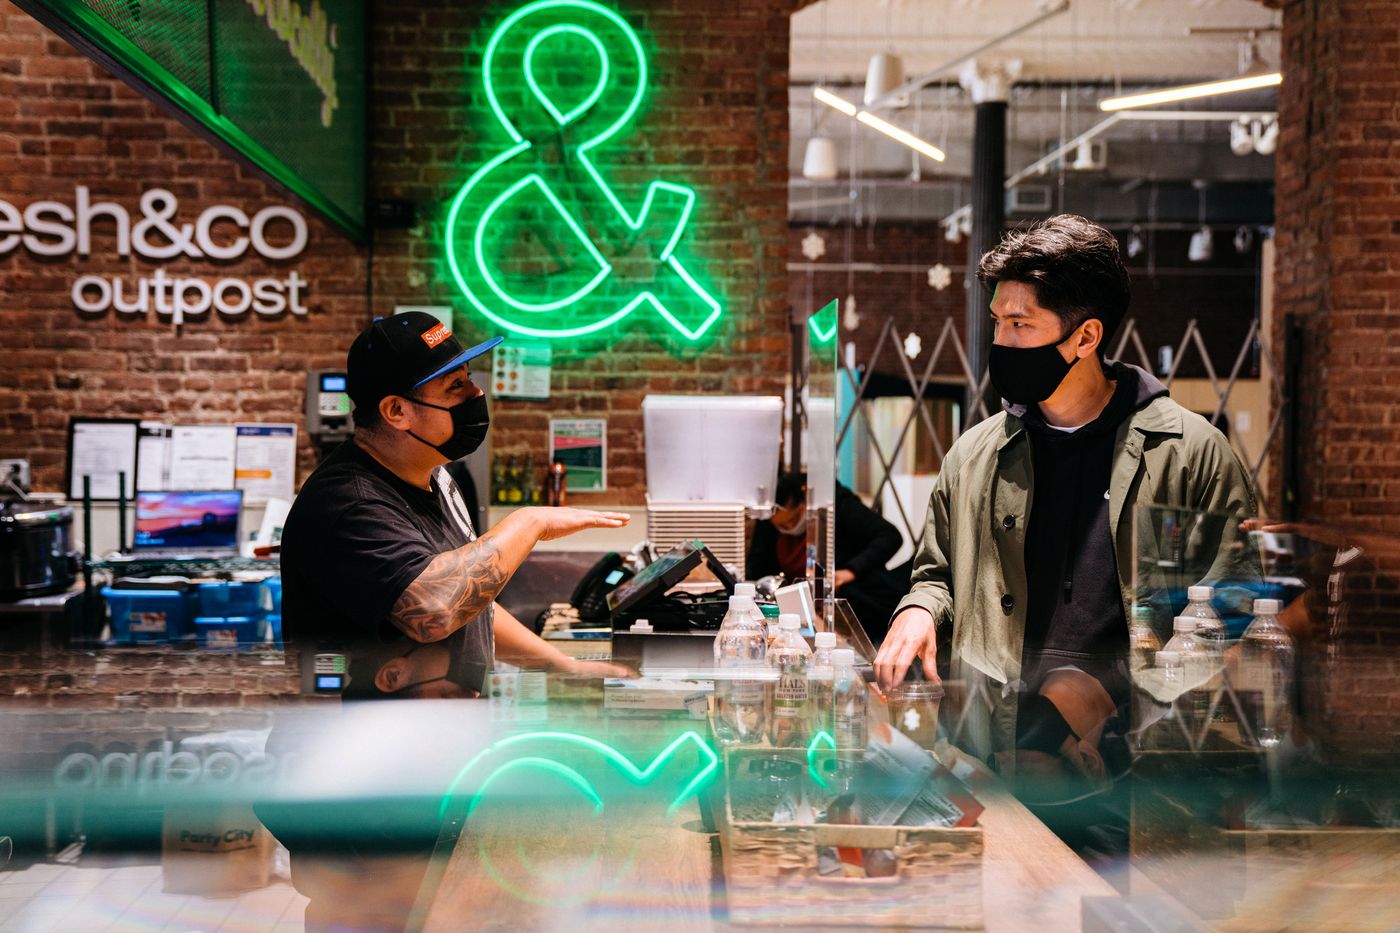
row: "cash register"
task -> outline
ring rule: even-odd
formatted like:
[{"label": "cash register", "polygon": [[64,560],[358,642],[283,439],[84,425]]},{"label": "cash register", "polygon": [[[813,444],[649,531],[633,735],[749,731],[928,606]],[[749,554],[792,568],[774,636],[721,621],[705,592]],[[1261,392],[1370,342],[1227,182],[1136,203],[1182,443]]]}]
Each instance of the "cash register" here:
[{"label": "cash register", "polygon": [[[613,632],[613,658],[643,670],[710,668],[713,662],[713,638],[722,621],[735,586],[735,578],[699,539],[691,539],[680,543],[607,594]],[[721,588],[697,594],[675,589],[702,563],[718,581]],[[634,630],[634,623],[649,623]]]}]

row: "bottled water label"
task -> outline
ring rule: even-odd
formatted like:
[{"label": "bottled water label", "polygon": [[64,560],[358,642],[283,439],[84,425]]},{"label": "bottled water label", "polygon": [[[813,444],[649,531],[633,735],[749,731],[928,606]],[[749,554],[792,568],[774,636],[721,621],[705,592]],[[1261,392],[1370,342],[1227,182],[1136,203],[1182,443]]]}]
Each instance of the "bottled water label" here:
[{"label": "bottled water label", "polygon": [[788,718],[798,717],[805,706],[808,696],[808,686],[806,677],[797,673],[786,673],[781,676],[776,685],[774,695],[773,715],[777,717]]},{"label": "bottled water label", "polygon": [[866,743],[866,723],[865,712],[862,708],[857,715],[837,710],[834,719],[834,725],[835,737],[838,748],[850,749],[855,748],[863,748]]}]

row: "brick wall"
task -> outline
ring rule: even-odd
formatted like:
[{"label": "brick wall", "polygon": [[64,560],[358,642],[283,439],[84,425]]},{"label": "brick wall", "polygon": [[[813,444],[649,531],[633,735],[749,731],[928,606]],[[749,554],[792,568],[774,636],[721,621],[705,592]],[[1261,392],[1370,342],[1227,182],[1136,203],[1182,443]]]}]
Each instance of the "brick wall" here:
[{"label": "brick wall", "polygon": [[1280,142],[1277,159],[1278,258],[1276,320],[1295,314],[1302,326],[1299,460],[1301,476],[1299,515],[1400,533],[1400,427],[1392,417],[1400,396],[1400,306],[1394,297],[1400,282],[1400,194],[1394,184],[1400,147],[1400,6],[1381,0],[1330,2],[1295,2],[1283,5],[1283,64],[1287,79],[1280,92]]},{"label": "brick wall", "polygon": [[[499,400],[492,411],[494,452],[545,456],[550,415],[606,417],[609,424],[608,493],[570,498],[574,502],[642,503],[645,495],[641,402],[647,392],[782,394],[787,372],[786,302],[788,109],[787,104],[788,14],[795,4],[778,0],[737,4],[720,0],[692,3],[631,0],[620,9],[639,33],[651,65],[652,89],[616,150],[600,151],[600,169],[619,184],[620,196],[638,199],[652,179],[694,185],[699,201],[682,248],[694,275],[712,284],[726,311],[696,350],[674,340],[652,312],[639,312],[624,323],[611,346],[589,338],[556,342],[552,398],[547,402]],[[482,48],[496,24],[518,4],[457,5],[413,0],[376,4],[372,167],[376,197],[408,199],[418,207],[419,227],[405,231],[380,231],[375,245],[374,288],[377,304],[454,304],[465,340],[484,338],[498,331],[466,308],[451,282],[440,244],[448,201],[473,169],[504,149],[505,136],[486,110],[479,75]]]},{"label": "brick wall", "polygon": [[[787,28],[791,2],[678,4],[639,0],[622,8],[641,36],[652,66],[653,84],[616,165],[622,196],[639,196],[651,179],[675,180],[696,186],[700,200],[686,242],[688,264],[720,297],[726,313],[697,349],[671,342],[654,316],[638,314],[613,343],[577,341],[557,345],[552,397],[547,403],[500,401],[493,414],[496,450],[544,456],[549,415],[608,417],[610,490],[592,500],[639,504],[644,498],[640,402],[647,391],[781,393],[786,371]],[[100,233],[91,257],[45,260],[19,248],[0,257],[0,322],[10,354],[0,376],[0,456],[28,456],[39,488],[62,487],[66,421],[72,415],[147,416],[180,422],[301,420],[305,370],[342,364],[345,348],[367,318],[368,253],[307,211],[311,237],[303,256],[281,263],[254,258],[225,265],[119,257]],[[20,207],[45,198],[72,204],[77,183],[137,214],[142,190],[160,184],[179,196],[182,222],[216,202],[251,208],[292,202],[289,196],[191,132],[5,1],[0,2],[0,154],[6,165],[0,197]],[[478,71],[484,41],[511,4],[472,6],[424,0],[372,4],[371,196],[412,200],[420,221],[411,231],[379,230],[373,248],[373,305],[380,312],[401,304],[453,304],[464,340],[497,332],[466,309],[447,275],[440,245],[446,203],[471,170],[501,149],[501,132],[484,117]],[[155,315],[85,319],[72,307],[68,290],[79,275],[148,276],[159,265],[172,276],[285,276],[293,267],[311,284],[308,315],[228,318],[213,312],[185,325],[181,334]],[[311,449],[304,438],[299,480],[311,467]]]},{"label": "brick wall", "polygon": [[[37,489],[59,489],[63,485],[66,431],[69,416],[149,417],[173,422],[300,421],[306,369],[343,365],[344,347],[365,321],[364,253],[328,224],[306,211],[309,242],[303,255],[280,263],[254,255],[230,263],[179,258],[159,262],[117,255],[111,221],[95,222],[92,255],[43,258],[21,246],[0,256],[0,327],[7,359],[0,369],[0,457],[29,457]],[[139,199],[146,189],[163,186],[179,199],[178,222],[191,223],[205,207],[227,202],[249,211],[293,203],[287,195],[178,123],[5,0],[0,6],[0,197],[19,208],[47,199],[73,207],[77,184],[89,187],[93,201],[114,201],[140,219]],[[158,270],[207,279],[285,277],[294,269],[310,284],[307,315],[266,316],[251,312],[235,317],[212,312],[187,322],[179,333],[163,315],[80,314],[70,299],[70,287],[81,275],[94,274],[131,283]],[[310,445],[303,436],[301,471],[310,468]]]},{"label": "brick wall", "polygon": [[[512,6],[386,1],[372,4],[371,196],[411,200],[419,211],[417,228],[377,231],[372,254],[308,211],[309,239],[303,255],[282,263],[253,258],[222,264],[204,260],[155,262],[117,255],[109,223],[97,222],[91,256],[45,259],[21,247],[0,256],[0,325],[6,357],[0,368],[0,457],[28,457],[38,489],[62,488],[66,424],[70,416],[139,416],[177,422],[301,421],[306,370],[341,366],[348,343],[368,319],[371,260],[374,310],[384,312],[399,304],[453,304],[463,339],[474,340],[495,332],[465,311],[443,268],[439,244],[447,202],[472,168],[500,150],[499,132],[481,119],[481,93],[474,77],[489,30]],[[782,393],[786,377],[787,28],[791,2],[681,4],[640,0],[623,5],[650,55],[654,85],[629,137],[622,191],[639,194],[655,178],[694,184],[700,200],[687,240],[689,266],[722,298],[725,314],[696,352],[667,341],[654,320],[624,328],[615,344],[579,342],[557,346],[552,399],[538,403],[499,400],[492,410],[496,451],[543,455],[549,416],[606,416],[609,420],[609,492],[583,501],[638,503],[645,499],[640,404],[648,391]],[[46,199],[73,205],[75,185],[87,185],[94,200],[116,201],[138,218],[141,193],[159,184],[179,197],[179,222],[190,223],[208,206],[227,202],[248,211],[296,202],[95,65],[10,3],[0,2],[0,198],[20,207]],[[42,707],[129,710],[137,727],[202,729],[204,710],[258,708],[297,689],[294,664],[176,650],[40,651],[10,624],[0,652],[0,693]],[[176,330],[157,314],[82,316],[72,305],[69,288],[85,273],[134,281],[157,270],[206,278],[284,276],[294,268],[310,285],[306,316],[205,315]],[[304,479],[314,460],[304,432],[297,480]]]},{"label": "brick wall", "polygon": [[[1400,281],[1400,192],[1394,182],[1400,154],[1400,8],[1387,0],[1293,0],[1283,3],[1282,67],[1286,78],[1278,99],[1281,131],[1277,159],[1277,210],[1278,238],[1275,346],[1282,346],[1284,317],[1294,315],[1301,328],[1297,511],[1301,518],[1352,530],[1338,535],[1339,544],[1362,543],[1375,568],[1352,585],[1355,606],[1337,653],[1345,663],[1331,665],[1319,689],[1330,744],[1346,755],[1394,752],[1400,725],[1394,687],[1400,668],[1400,601],[1395,546],[1384,543],[1400,532],[1400,424],[1393,415],[1400,400],[1400,306],[1395,297]],[[1357,531],[1380,532],[1379,538],[1358,540]]]}]

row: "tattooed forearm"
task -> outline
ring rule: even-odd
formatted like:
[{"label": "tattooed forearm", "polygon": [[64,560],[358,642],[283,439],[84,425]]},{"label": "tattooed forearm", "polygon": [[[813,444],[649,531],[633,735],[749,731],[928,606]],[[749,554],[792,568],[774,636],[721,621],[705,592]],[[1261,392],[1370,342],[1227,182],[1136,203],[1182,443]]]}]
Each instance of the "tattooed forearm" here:
[{"label": "tattooed forearm", "polygon": [[441,640],[460,628],[491,604],[509,579],[512,568],[506,566],[499,548],[490,538],[481,538],[463,547],[438,555],[400,596],[390,613],[390,621],[415,640],[423,643]]}]

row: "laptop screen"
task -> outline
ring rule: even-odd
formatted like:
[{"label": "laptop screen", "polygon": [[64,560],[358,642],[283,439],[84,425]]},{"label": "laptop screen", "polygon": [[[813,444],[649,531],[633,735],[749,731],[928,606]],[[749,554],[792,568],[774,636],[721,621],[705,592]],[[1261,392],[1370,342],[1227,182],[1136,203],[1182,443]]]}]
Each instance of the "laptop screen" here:
[{"label": "laptop screen", "polygon": [[236,550],[238,543],[238,527],[242,496],[242,490],[215,491],[137,492],[134,545],[137,550],[154,548],[169,549],[195,548]]}]

